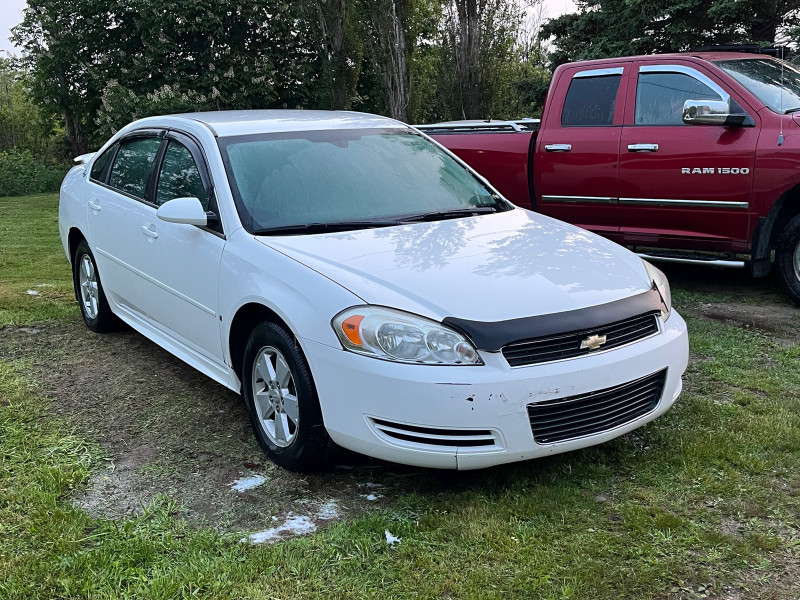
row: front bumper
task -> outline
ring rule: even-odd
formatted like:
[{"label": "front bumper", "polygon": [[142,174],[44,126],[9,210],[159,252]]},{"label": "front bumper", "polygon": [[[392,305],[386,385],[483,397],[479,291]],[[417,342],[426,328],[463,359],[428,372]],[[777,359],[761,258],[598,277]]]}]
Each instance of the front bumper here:
[{"label": "front bumper", "polygon": [[[431,468],[474,469],[545,456],[599,444],[639,427],[661,415],[673,405],[682,390],[682,376],[688,363],[688,336],[685,322],[674,310],[669,320],[661,323],[661,333],[645,340],[605,352],[558,362],[511,368],[500,353],[480,352],[486,365],[447,367],[399,364],[359,355],[308,340],[302,340],[317,388],[326,429],[337,444],[357,452],[394,462]],[[540,444],[534,440],[527,409],[529,404],[584,394],[630,382],[664,369],[668,370],[660,401],[650,412],[621,425],[601,432],[555,443]],[[435,443],[419,443],[426,436]],[[449,443],[454,439],[467,441]]]}]

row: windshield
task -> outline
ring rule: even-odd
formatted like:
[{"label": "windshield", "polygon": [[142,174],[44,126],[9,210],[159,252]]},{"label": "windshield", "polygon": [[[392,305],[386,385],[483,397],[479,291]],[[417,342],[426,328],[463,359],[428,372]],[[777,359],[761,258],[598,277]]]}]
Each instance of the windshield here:
[{"label": "windshield", "polygon": [[290,232],[313,224],[322,230],[325,225],[344,225],[343,229],[397,224],[401,220],[415,217],[450,218],[472,210],[476,213],[505,210],[510,207],[450,156],[421,136],[406,130],[371,129],[367,130],[334,130],[241,136],[218,139],[241,220],[250,233]]},{"label": "windshield", "polygon": [[779,113],[791,112],[800,109],[800,71],[788,63],[768,58],[744,59],[720,61],[715,63],[745,87],[764,104],[773,111]]}]

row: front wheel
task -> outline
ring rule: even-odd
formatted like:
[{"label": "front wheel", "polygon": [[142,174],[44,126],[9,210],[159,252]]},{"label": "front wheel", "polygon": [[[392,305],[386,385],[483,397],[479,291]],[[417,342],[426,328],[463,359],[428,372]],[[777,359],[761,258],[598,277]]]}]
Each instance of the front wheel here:
[{"label": "front wheel", "polygon": [[307,361],[291,334],[277,323],[265,322],[257,326],[251,334],[244,351],[242,382],[244,398],[248,408],[256,437],[261,447],[273,462],[290,470],[305,471],[320,469],[328,460],[332,444],[324,426],[316,390]]},{"label": "front wheel", "polygon": [[791,220],[780,234],[776,250],[776,268],[780,280],[787,294],[796,304],[800,305],[800,214]]}]

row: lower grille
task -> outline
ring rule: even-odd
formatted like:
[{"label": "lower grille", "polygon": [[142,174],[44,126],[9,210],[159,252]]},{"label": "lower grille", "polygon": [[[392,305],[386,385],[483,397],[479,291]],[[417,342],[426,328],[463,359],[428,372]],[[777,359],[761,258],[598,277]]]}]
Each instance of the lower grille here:
[{"label": "lower grille", "polygon": [[627,423],[648,413],[655,409],[661,398],[668,370],[664,370],[622,385],[572,397],[546,401],[528,405],[528,413],[535,441],[539,443],[554,443],[603,432]]},{"label": "lower grille", "polygon": [[510,366],[514,367],[561,360],[589,354],[594,351],[582,343],[592,337],[601,337],[605,342],[596,349],[603,351],[622,346],[648,337],[658,333],[657,312],[650,312],[592,329],[573,332],[516,342],[503,347],[502,352]]},{"label": "lower grille", "polygon": [[465,447],[495,446],[496,442],[495,438],[490,430],[478,430],[444,429],[409,425],[378,419],[372,419],[376,429],[383,434],[392,438],[408,442],[438,446]]}]

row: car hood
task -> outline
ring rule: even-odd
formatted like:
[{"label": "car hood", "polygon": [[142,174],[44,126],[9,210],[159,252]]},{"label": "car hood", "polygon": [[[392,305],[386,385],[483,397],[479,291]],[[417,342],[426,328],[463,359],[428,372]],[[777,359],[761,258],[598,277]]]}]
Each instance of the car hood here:
[{"label": "car hood", "polygon": [[448,316],[479,321],[495,321],[560,312],[611,302],[646,291],[650,286],[641,260],[626,249],[587,231],[523,209],[481,216],[372,229],[299,236],[259,236],[259,241],[301,263],[343,286],[368,303],[393,307],[441,320]]}]

